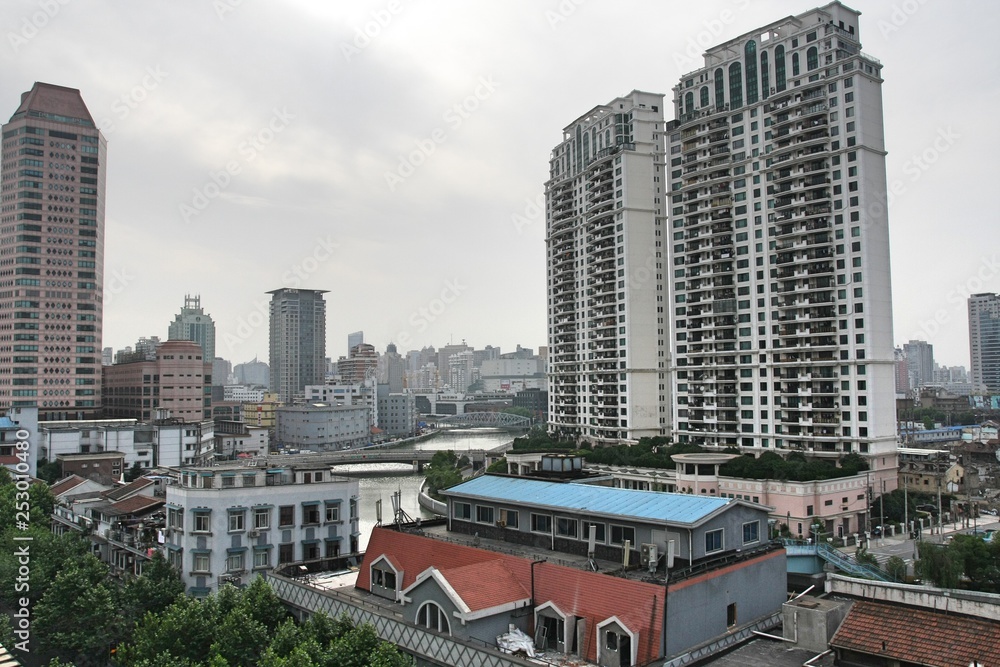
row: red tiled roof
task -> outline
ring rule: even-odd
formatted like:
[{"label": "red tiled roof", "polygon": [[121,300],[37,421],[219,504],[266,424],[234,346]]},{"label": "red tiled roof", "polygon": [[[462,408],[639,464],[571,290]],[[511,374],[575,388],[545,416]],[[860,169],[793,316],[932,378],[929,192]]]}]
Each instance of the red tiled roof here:
[{"label": "red tiled roof", "polygon": [[859,601],[852,608],[829,644],[833,647],[878,656],[886,659],[939,667],[964,667],[977,662],[984,665],[1000,665],[1000,622],[896,605]]},{"label": "red tiled roof", "polygon": [[52,486],[50,490],[54,496],[58,496],[78,486],[86,481],[84,478],[74,474],[58,482]]},{"label": "red tiled roof", "polygon": [[500,560],[493,560],[482,563],[474,564],[440,571],[471,611],[477,611],[521,600],[530,599],[530,594],[505,564]]},{"label": "red tiled roof", "polygon": [[[531,560],[378,527],[373,530],[356,585],[359,589],[370,590],[370,563],[382,555],[389,555],[404,571],[401,590],[409,588],[418,576],[431,567],[436,567],[471,609],[486,609],[531,596]],[[658,657],[663,619],[663,587],[541,561],[536,565],[534,573],[534,596],[536,605],[552,602],[562,613],[586,619],[587,638],[582,649],[587,660],[596,660],[595,632],[597,624],[615,616],[632,631],[639,633],[638,660],[641,665]],[[501,569],[510,575],[497,585],[492,585]],[[528,594],[519,596],[515,583]]]}]

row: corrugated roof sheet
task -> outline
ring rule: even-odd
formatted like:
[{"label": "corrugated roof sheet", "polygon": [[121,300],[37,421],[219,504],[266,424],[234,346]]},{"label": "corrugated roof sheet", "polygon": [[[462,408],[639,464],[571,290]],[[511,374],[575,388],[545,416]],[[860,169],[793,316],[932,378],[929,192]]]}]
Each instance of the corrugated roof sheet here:
[{"label": "corrugated roof sheet", "polygon": [[522,478],[484,475],[450,488],[443,493],[518,503],[523,503],[592,514],[611,515],[689,525],[697,524],[731,502],[730,499],[682,494],[635,490],[574,483],[562,483]]}]

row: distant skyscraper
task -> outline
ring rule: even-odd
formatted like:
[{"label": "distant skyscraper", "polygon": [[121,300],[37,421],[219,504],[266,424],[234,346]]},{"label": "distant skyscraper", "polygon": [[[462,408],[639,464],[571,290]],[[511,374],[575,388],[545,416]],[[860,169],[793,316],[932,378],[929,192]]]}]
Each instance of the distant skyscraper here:
[{"label": "distant skyscraper", "polygon": [[239,384],[250,385],[269,386],[269,368],[267,363],[255,359],[241,364],[237,364],[234,368],[234,373]]},{"label": "distant skyscraper", "polygon": [[908,371],[910,378],[910,387],[915,388],[934,382],[934,369],[933,346],[925,341],[917,340],[911,340],[902,346],[906,358]]},{"label": "distant skyscraper", "polygon": [[281,401],[289,404],[295,396],[302,394],[306,385],[323,384],[325,377],[326,306],[323,296],[327,290],[283,289],[267,292],[273,296],[269,305],[270,319],[270,390],[278,394]]},{"label": "distant skyscraper", "polygon": [[0,356],[0,412],[11,407],[38,407],[40,420],[95,418],[100,407],[102,370],[102,326],[106,145],[78,90],[37,82],[21,98],[21,104],[2,130],[2,162],[0,168],[3,207],[0,211],[0,246],[5,249],[0,265],[0,311],[6,313],[0,324],[0,340],[13,341]]},{"label": "distant skyscraper", "polygon": [[675,440],[717,448],[738,447],[747,451],[823,452],[830,456],[860,453],[878,473],[873,479],[892,491],[897,479],[894,364],[881,64],[861,51],[858,12],[836,1],[813,10],[781,19],[706,49],[703,66],[684,75],[673,90],[675,121],[667,124],[670,227],[656,242],[665,246],[665,268],[671,273],[670,294],[663,299],[673,341]]},{"label": "distant skyscraper", "polygon": [[359,331],[348,334],[348,356],[350,356],[351,351],[358,345],[364,343],[364,335],[363,331]]},{"label": "distant skyscraper", "polygon": [[[549,428],[558,437],[610,444],[669,433],[667,365],[669,303],[666,298],[664,260],[670,237],[665,218],[667,190],[664,151],[663,95],[636,91],[589,110],[564,128],[562,140],[551,152],[546,195],[549,380]],[[448,366],[441,363],[441,373],[448,373]]]},{"label": "distant skyscraper", "polygon": [[[206,314],[200,304],[200,296],[185,295],[185,301],[180,313],[176,315],[174,321],[169,325],[168,336],[169,340],[189,340],[199,343],[203,350],[203,357],[209,361],[215,360],[215,325],[211,316]],[[213,382],[217,384],[225,384],[218,382]]]},{"label": "distant skyscraper", "polygon": [[975,385],[985,385],[990,392],[1000,393],[1000,295],[991,293],[979,293],[971,296],[968,301],[971,372],[971,382]]},{"label": "distant skyscraper", "polygon": [[396,345],[393,343],[388,343],[385,354],[379,358],[379,384],[388,384],[390,393],[398,393],[403,391],[404,385],[404,379],[406,368],[406,361],[398,352]]}]

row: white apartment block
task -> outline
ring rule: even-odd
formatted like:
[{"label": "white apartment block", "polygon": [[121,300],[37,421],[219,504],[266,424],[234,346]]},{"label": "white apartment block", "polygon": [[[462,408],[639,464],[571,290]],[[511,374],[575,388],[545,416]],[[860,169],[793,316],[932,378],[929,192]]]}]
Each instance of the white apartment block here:
[{"label": "white apartment block", "polygon": [[233,385],[224,385],[224,401],[247,402],[257,403],[264,400],[265,389],[261,386]]},{"label": "white apartment block", "polygon": [[41,422],[39,426],[41,450],[39,456],[53,462],[58,455],[118,451],[124,455],[126,468],[138,462],[143,469],[158,467],[176,467],[206,462],[214,456],[214,422],[210,420],[199,422],[167,422],[148,424],[140,423],[133,419],[113,419],[109,420],[77,420]]},{"label": "white apartment block", "polygon": [[669,252],[675,439],[715,447],[738,446],[748,451],[803,451],[833,458],[857,451],[885,478],[887,490],[896,488],[896,438],[890,271],[880,62],[860,51],[858,12],[837,2],[789,17],[706,50],[704,67],[683,76],[673,91],[676,120],[669,124]]},{"label": "white apartment block", "polygon": [[307,385],[304,390],[306,403],[324,403],[339,406],[364,406],[369,412],[369,427],[379,424],[379,413],[377,395],[377,386],[372,378],[360,383],[331,383],[319,385]]},{"label": "white apartment block", "polygon": [[602,443],[636,441],[641,437],[668,434],[668,303],[664,280],[667,185],[664,168],[663,95],[636,91],[584,113],[564,129],[562,141],[552,151],[546,191],[546,209],[549,431],[559,437]]},{"label": "white apartment block", "polygon": [[358,516],[359,488],[357,480],[333,475],[329,467],[315,464],[268,467],[265,460],[258,468],[235,465],[185,468],[180,471],[179,483],[168,486],[166,492],[166,540],[164,548],[168,561],[178,568],[189,593],[200,596],[215,592],[222,583],[247,583],[250,578],[285,563],[308,561],[356,552],[358,548]]}]

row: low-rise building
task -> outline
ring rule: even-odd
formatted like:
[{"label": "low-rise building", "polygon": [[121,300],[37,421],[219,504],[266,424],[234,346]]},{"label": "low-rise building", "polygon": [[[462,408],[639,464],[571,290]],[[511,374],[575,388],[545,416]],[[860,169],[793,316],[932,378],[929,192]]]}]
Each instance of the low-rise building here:
[{"label": "low-rise building", "polygon": [[39,451],[40,437],[38,427],[38,407],[14,407],[6,410],[0,417],[0,466],[6,467],[16,474],[36,476]]},{"label": "low-rise building", "polygon": [[251,457],[269,454],[270,440],[269,430],[263,427],[249,426],[239,421],[217,420],[215,424],[215,460],[231,460],[241,457]]},{"label": "low-rise building", "polygon": [[378,420],[377,425],[386,435],[395,437],[412,435],[416,433],[418,416],[415,397],[411,392],[391,393],[389,384],[379,384],[378,389]]},{"label": "low-rise building", "polygon": [[277,410],[276,446],[282,448],[315,451],[333,451],[352,448],[368,444],[371,438],[370,411],[366,406],[345,405],[341,406],[324,403],[308,403],[302,405],[284,406]]},{"label": "low-rise building", "polygon": [[328,466],[301,464],[273,468],[232,465],[182,468],[177,483],[166,488],[166,554],[169,562],[179,569],[189,593],[206,596],[224,582],[245,583],[249,577],[269,570],[279,564],[328,558],[356,552],[358,548],[358,480],[335,476]]},{"label": "low-rise building", "polygon": [[121,480],[124,470],[125,455],[121,452],[115,451],[104,451],[89,453],[70,453],[57,455],[56,460],[61,466],[62,476],[74,475],[87,479],[92,479],[102,484],[113,485]]},{"label": "low-rise building", "polygon": [[767,508],[746,501],[690,495],[644,492],[586,484],[553,482],[487,474],[447,490],[448,525],[374,529],[357,581],[357,587],[398,603],[403,618],[422,627],[468,640],[492,643],[512,627],[530,635],[537,645],[602,665],[641,665],[681,654],[693,647],[775,624],[785,597],[785,551],[766,539]]},{"label": "low-rise building", "polygon": [[138,462],[145,471],[157,467],[173,467],[210,461],[214,450],[214,425],[212,421],[186,422],[170,419],[147,423],[140,423],[133,419],[109,420],[79,420],[40,422],[40,456],[52,461],[61,455],[115,451],[124,454],[126,469]]}]

